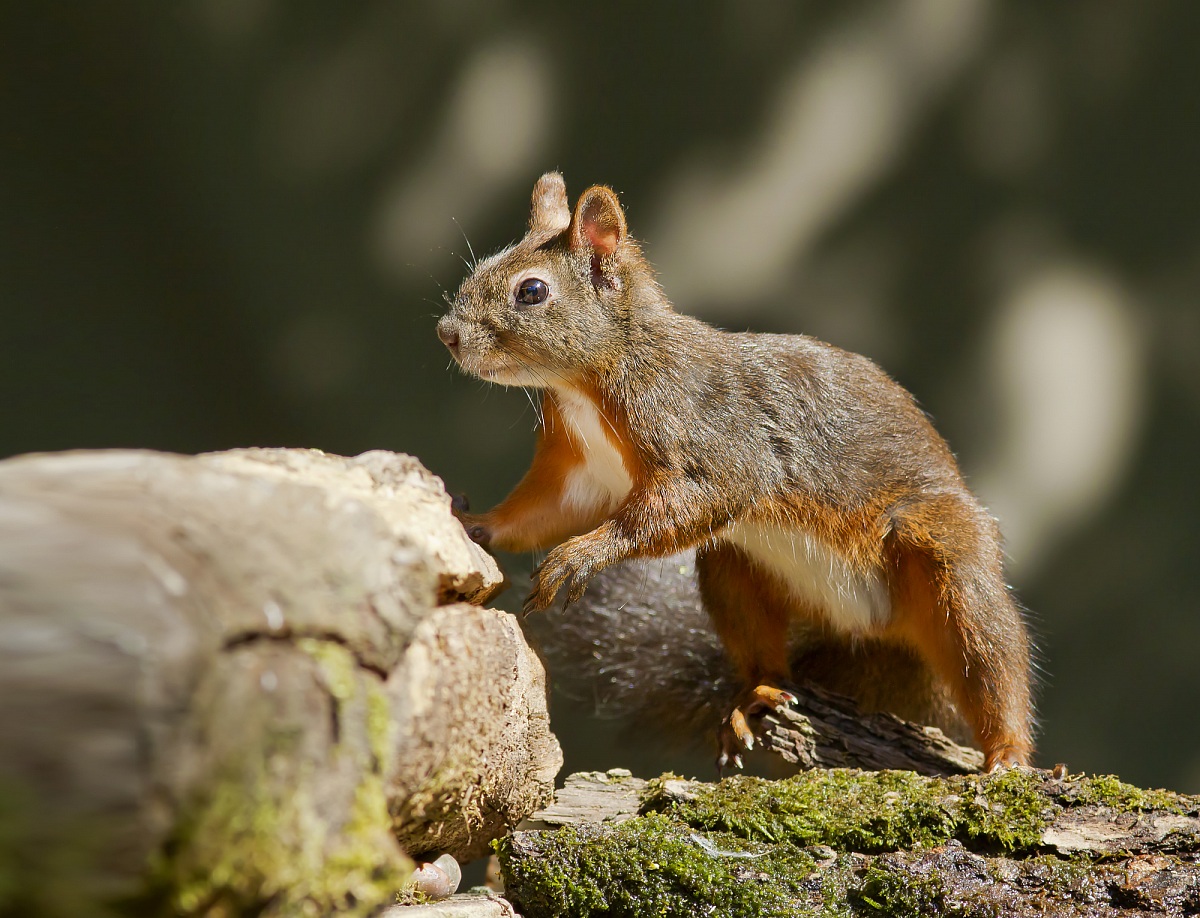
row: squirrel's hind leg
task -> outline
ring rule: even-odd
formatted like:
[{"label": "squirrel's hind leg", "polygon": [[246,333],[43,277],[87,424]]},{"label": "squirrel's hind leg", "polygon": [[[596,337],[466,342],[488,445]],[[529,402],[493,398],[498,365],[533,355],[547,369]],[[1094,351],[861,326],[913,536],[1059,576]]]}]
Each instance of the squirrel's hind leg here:
[{"label": "squirrel's hind leg", "polygon": [[731,765],[741,768],[741,753],[753,749],[754,737],[747,719],[766,709],[779,709],[795,702],[796,698],[780,686],[788,681],[790,672],[789,637],[789,600],[739,548],[719,544],[698,551],[696,563],[699,587],[705,606],[730,660],[742,680],[744,689],[737,697],[731,711],[721,722],[718,733],[718,770]]},{"label": "squirrel's hind leg", "polygon": [[999,542],[993,523],[977,506],[939,504],[897,523],[887,550],[894,606],[893,631],[919,652],[946,684],[985,755],[985,771],[1008,765],[1029,765],[1032,748],[1031,728],[1030,647],[1023,619],[1003,580]]}]

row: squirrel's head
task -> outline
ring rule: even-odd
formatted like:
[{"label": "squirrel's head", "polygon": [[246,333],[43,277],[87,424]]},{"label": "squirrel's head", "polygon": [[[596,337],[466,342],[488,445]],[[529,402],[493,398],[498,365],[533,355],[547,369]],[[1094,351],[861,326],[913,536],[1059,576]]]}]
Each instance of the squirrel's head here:
[{"label": "squirrel's head", "polygon": [[625,216],[615,193],[607,187],[593,186],[583,193],[571,212],[562,175],[548,172],[537,181],[533,191],[528,233],[518,243],[479,262],[451,300],[451,310],[440,319],[436,330],[463,370],[490,382],[539,388],[571,386],[611,365],[622,351],[637,281],[650,273],[636,243],[628,236]]}]

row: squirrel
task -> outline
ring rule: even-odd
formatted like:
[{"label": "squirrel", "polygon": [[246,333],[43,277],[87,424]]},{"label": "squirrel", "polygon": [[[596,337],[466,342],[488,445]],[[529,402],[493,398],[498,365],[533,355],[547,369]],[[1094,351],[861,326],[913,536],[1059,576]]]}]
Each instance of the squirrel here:
[{"label": "squirrel", "polygon": [[1028,764],[1032,750],[1031,658],[1026,625],[1004,579],[999,526],[966,486],[952,452],[909,393],[868,359],[804,335],[726,332],[674,310],[629,228],[616,192],[599,184],[586,189],[571,210],[562,176],[552,171],[535,183],[527,233],[519,242],[475,264],[438,322],[437,333],[463,371],[486,381],[541,390],[541,429],[530,469],[503,502],[483,514],[459,513],[470,536],[485,547],[510,551],[549,550],[534,573],[525,612],[548,609],[561,589],[573,603],[596,573],[629,559],[664,557],[695,548],[696,579],[703,605],[742,686],[718,726],[718,768],[736,765],[756,741],[747,719],[767,708],[780,709],[796,699],[783,687],[792,674],[788,635],[794,621],[820,632],[909,649],[937,676],[985,755],[985,769]]}]

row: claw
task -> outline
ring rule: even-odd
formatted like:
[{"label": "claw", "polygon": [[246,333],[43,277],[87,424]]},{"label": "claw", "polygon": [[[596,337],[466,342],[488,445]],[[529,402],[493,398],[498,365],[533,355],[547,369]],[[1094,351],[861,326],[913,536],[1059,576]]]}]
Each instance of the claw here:
[{"label": "claw", "polygon": [[547,588],[543,585],[543,580],[540,571],[535,574],[531,591],[524,601],[522,609],[525,616],[535,612],[540,612],[546,609],[551,605],[558,590],[558,585]]},{"label": "claw", "polygon": [[722,725],[719,734],[719,752],[717,763],[719,774],[731,765],[738,770],[743,768],[742,752],[752,750],[755,744],[755,739],[741,710],[735,709]]},{"label": "claw", "polygon": [[721,771],[732,763],[737,768],[742,768],[742,752],[752,751],[757,746],[757,740],[749,725],[748,718],[765,709],[780,711],[798,702],[797,697],[790,692],[768,685],[759,685],[745,691],[739,696],[740,700],[722,724],[719,733],[720,754],[717,760],[718,767]]},{"label": "claw", "polygon": [[717,757],[716,764],[719,778],[723,775],[724,771],[731,766],[738,770],[742,770],[744,766],[741,754],[735,754],[731,756],[723,750]]},{"label": "claw", "polygon": [[522,617],[524,618],[535,612],[539,611],[536,600],[537,588],[524,599],[522,606]]},{"label": "claw", "polygon": [[1010,745],[1006,745],[987,751],[984,769],[985,773],[994,773],[1018,766],[1028,765],[1028,755],[1018,747]]},{"label": "claw", "polygon": [[576,576],[573,581],[567,596],[566,604],[571,604],[581,600],[586,590],[587,582],[583,579]]},{"label": "claw", "polygon": [[783,710],[792,705],[796,704],[798,700],[795,695],[785,690],[766,685],[759,685],[752,690],[749,704],[745,706],[746,714],[753,714],[765,708],[769,708],[778,712]]},{"label": "claw", "polygon": [[730,716],[728,724],[735,740],[741,747],[748,751],[753,749],[755,740],[747,722],[745,713],[740,709],[735,709]]}]

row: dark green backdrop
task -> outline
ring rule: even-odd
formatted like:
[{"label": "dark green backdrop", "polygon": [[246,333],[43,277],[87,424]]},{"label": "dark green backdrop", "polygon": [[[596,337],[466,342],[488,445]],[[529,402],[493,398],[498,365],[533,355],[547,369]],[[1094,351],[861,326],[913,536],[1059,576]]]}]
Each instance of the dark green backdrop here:
[{"label": "dark green backdrop", "polygon": [[[531,452],[533,416],[523,395],[457,378],[432,330],[442,291],[457,284],[468,248],[493,249],[522,232],[530,186],[543,169],[562,168],[573,194],[594,181],[615,186],[679,306],[728,327],[809,332],[873,356],[923,400],[1010,535],[1013,580],[1036,622],[1044,667],[1041,760],[1200,792],[1197,422],[1200,417],[1200,5],[1189,0],[796,2],[779,0],[679,4],[214,0],[78,3],[2,0],[0,17],[0,455],[78,447],[141,446],[190,452],[244,445],[313,446],[346,454],[379,447],[414,453],[480,506],[500,498]],[[590,725],[561,722],[572,767],[623,765],[641,753],[600,743]]]}]

